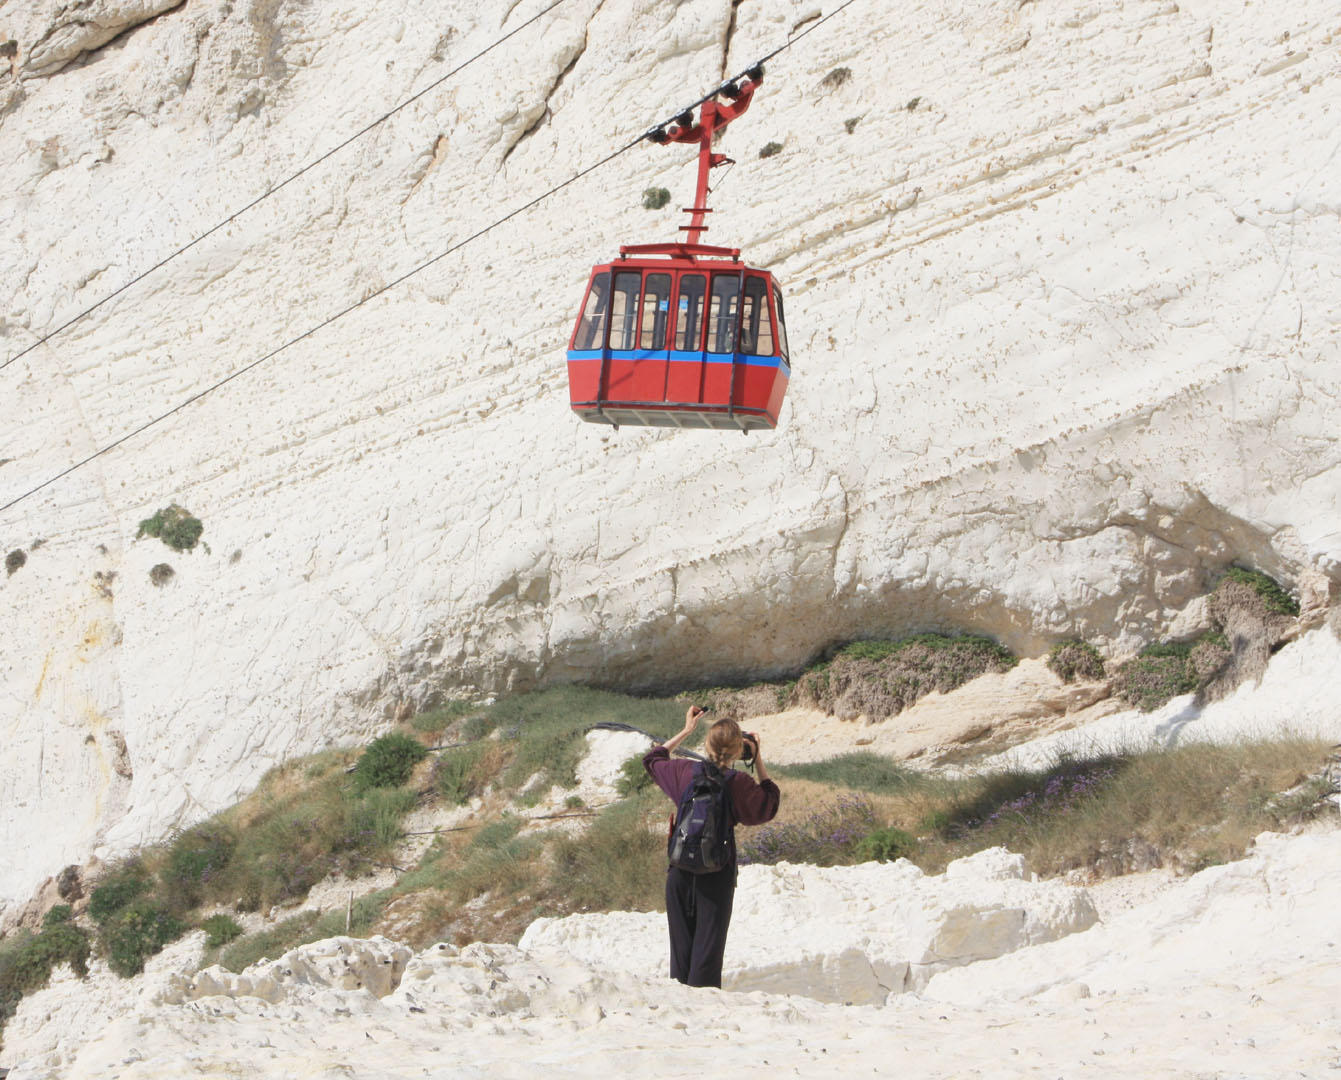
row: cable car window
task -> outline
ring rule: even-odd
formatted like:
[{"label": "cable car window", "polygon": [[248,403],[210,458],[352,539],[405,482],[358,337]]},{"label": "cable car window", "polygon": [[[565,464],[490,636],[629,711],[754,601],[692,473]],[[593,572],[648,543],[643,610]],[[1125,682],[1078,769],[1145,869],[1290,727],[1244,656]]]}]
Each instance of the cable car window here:
[{"label": "cable car window", "polygon": [[781,357],[790,364],[788,344],[785,323],[784,308],[782,292],[775,281],[774,286],[774,297],[778,326],[778,335]]},{"label": "cable car window", "polygon": [[638,348],[646,350],[661,350],[665,348],[667,324],[669,313],[670,275],[665,273],[649,273],[645,280],[642,301],[641,328]]},{"label": "cable car window", "polygon": [[680,351],[698,351],[700,347],[703,308],[707,282],[703,275],[687,274],[680,277],[674,347]]},{"label": "cable car window", "polygon": [[639,272],[621,272],[614,275],[614,288],[611,307],[612,311],[610,346],[611,350],[631,350],[635,348],[636,326],[641,276]]},{"label": "cable car window", "polygon": [[739,274],[714,274],[708,321],[708,352],[732,353],[735,346],[735,323],[740,282]]},{"label": "cable car window", "polygon": [[742,353],[770,355],[774,353],[772,322],[769,311],[766,282],[762,277],[751,276],[746,279],[745,293],[742,308],[742,325],[740,339],[740,349]]},{"label": "cable car window", "polygon": [[609,285],[609,273],[602,273],[594,278],[591,284],[577,330],[573,347],[579,350],[599,349],[603,346],[605,320],[607,308]]}]

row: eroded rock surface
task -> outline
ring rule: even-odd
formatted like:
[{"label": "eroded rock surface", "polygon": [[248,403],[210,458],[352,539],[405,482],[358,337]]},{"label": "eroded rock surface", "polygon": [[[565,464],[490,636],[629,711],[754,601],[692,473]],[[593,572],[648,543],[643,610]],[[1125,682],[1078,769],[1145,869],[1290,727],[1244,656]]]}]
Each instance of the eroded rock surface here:
[{"label": "eroded rock surface", "polygon": [[[24,570],[0,581],[0,903],[20,902],[60,867],[148,841],[230,803],[284,757],[370,736],[388,718],[460,686],[499,690],[570,679],[639,686],[788,673],[835,639],[924,630],[977,630],[1035,656],[1060,637],[1082,636],[1120,652],[1152,638],[1232,560],[1263,569],[1291,587],[1309,572],[1335,581],[1341,561],[1341,451],[1336,434],[1341,180],[1328,137],[1341,99],[1333,5],[1025,4],[1004,0],[959,11],[934,3],[853,5],[776,59],[750,112],[721,143],[740,164],[716,184],[712,240],[740,246],[786,284],[795,373],[779,431],[750,439],[579,426],[567,412],[563,352],[586,270],[625,243],[670,238],[693,172],[688,152],[644,145],[0,516],[0,550],[27,550]],[[573,1],[70,329],[0,369],[0,502],[12,499],[377,290],[624,143],[813,21],[814,5]],[[7,360],[531,15],[512,1],[300,5],[114,0],[28,5],[9,0],[0,24],[0,355]],[[166,553],[136,525],[173,501],[202,518],[205,547],[172,557],[169,587],[149,581]],[[678,193],[665,213],[642,210],[640,192],[655,184]]]}]

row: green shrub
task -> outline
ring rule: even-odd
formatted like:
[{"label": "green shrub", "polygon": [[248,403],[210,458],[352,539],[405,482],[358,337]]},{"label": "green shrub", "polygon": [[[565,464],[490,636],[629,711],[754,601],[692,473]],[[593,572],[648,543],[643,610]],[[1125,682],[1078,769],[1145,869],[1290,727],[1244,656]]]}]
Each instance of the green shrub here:
[{"label": "green shrub", "polygon": [[231,830],[220,821],[207,821],[179,834],[170,844],[165,862],[158,873],[165,895],[173,907],[183,909],[194,907],[202,901],[212,880],[218,877],[228,865],[236,845],[236,838]]},{"label": "green shrub", "polygon": [[1298,602],[1273,579],[1263,573],[1232,565],[1226,573],[1225,579],[1248,586],[1260,597],[1269,612],[1295,617],[1299,615],[1300,609]]},{"label": "green shrub", "polygon": [[852,73],[849,67],[839,67],[830,71],[821,81],[821,85],[828,89],[836,89],[846,84],[851,79]]},{"label": "green shrub", "polygon": [[1120,666],[1114,677],[1114,691],[1119,697],[1143,711],[1153,711],[1177,696],[1198,691],[1222,668],[1231,655],[1227,640],[1221,633],[1211,632],[1191,642],[1159,643],[1147,647],[1135,658]]},{"label": "green shrub", "polygon": [[359,758],[354,771],[355,786],[361,790],[402,786],[407,782],[416,764],[426,756],[428,751],[421,743],[409,736],[398,732],[394,732],[374,740]]},{"label": "green shrub", "polygon": [[200,923],[200,928],[207,933],[206,946],[211,949],[220,948],[241,936],[243,932],[242,927],[230,916],[220,913],[208,917]]},{"label": "green shrub", "polygon": [[432,773],[432,782],[442,798],[452,805],[464,805],[472,799],[481,795],[493,777],[481,767],[492,746],[482,741],[443,751],[435,762]]},{"label": "green shrub", "polygon": [[49,909],[43,916],[43,929],[72,922],[73,917],[73,911],[71,906],[67,904],[58,904]]},{"label": "green shrub", "polygon": [[11,576],[26,564],[27,556],[23,550],[16,549],[7,554],[5,561],[7,576]]},{"label": "green shrub", "polygon": [[316,778],[295,790],[281,787],[282,795],[267,796],[264,781],[244,826],[236,826],[237,846],[225,870],[210,881],[205,897],[229,904],[240,900],[240,910],[257,910],[305,896],[312,886],[332,872],[355,874],[366,871],[372,862],[384,858],[401,834],[400,819],[417,802],[417,792],[406,788],[371,788],[360,791],[338,767],[340,756],[329,758]]},{"label": "green shrub", "polygon": [[133,900],[103,923],[100,941],[102,950],[112,971],[125,977],[137,975],[143,970],[145,961],[184,933],[187,926],[164,905],[148,898]]},{"label": "green shrub", "polygon": [[414,791],[386,788],[374,788],[348,802],[346,808],[346,827],[347,847],[357,849],[370,857],[393,846],[402,836],[400,820],[416,804],[417,796]]},{"label": "green shrub", "polygon": [[873,861],[885,862],[908,856],[914,849],[917,844],[911,835],[897,828],[885,827],[876,830],[859,840],[854,849],[854,855],[858,862]]},{"label": "green shrub", "polygon": [[1077,678],[1088,680],[1103,679],[1105,672],[1105,666],[1101,655],[1095,647],[1083,641],[1073,640],[1056,644],[1050,651],[1046,663],[1049,669],[1065,682],[1070,684]]},{"label": "green shrub", "polygon": [[889,793],[901,791],[919,781],[919,773],[896,764],[886,757],[868,751],[858,751],[815,762],[772,767],[780,777],[796,778],[835,786],[839,786],[876,793]]},{"label": "green shrub", "polygon": [[69,920],[59,918],[46,921],[41,932],[34,934],[24,931],[0,942],[0,1030],[14,1013],[22,997],[46,986],[53,969],[60,963],[68,963],[80,978],[86,975],[90,946],[88,933]]},{"label": "green shrub", "polygon": [[184,552],[192,550],[199,540],[203,532],[202,521],[174,503],[159,510],[151,517],[140,521],[136,539],[146,536],[157,538],[174,550]]},{"label": "green shrub", "polygon": [[133,860],[115,868],[105,875],[91,893],[88,914],[96,921],[103,923],[145,892],[151,886],[151,877],[139,861]]},{"label": "green shrub", "polygon": [[783,146],[780,142],[774,141],[770,141],[763,146],[759,152],[759,158],[763,159],[771,157],[781,152]]},{"label": "green shrub", "polygon": [[643,765],[643,755],[639,754],[628,758],[621,766],[615,785],[617,794],[621,797],[626,797],[640,793],[651,788],[652,780]]},{"label": "green shrub", "polygon": [[645,210],[658,210],[663,208],[669,203],[671,196],[669,190],[663,187],[651,187],[644,190],[642,197],[642,205]]}]

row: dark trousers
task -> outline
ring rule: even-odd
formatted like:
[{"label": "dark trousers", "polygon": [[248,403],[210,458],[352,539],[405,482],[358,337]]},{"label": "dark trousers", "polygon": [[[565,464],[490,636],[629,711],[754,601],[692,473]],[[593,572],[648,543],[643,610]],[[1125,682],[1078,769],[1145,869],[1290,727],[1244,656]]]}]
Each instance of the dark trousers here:
[{"label": "dark trousers", "polygon": [[735,865],[714,873],[696,875],[674,868],[668,868],[666,883],[666,903],[670,942],[670,974],[675,980],[697,987],[720,987],[723,957],[733,904],[736,879]]}]

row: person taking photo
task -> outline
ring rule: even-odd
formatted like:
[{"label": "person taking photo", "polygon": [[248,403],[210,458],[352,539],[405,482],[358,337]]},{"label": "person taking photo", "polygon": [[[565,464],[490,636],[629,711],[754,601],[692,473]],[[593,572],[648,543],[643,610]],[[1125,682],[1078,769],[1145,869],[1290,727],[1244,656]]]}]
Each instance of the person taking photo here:
[{"label": "person taking photo", "polygon": [[[684,729],[662,745],[654,746],[643,758],[644,768],[660,789],[684,812],[686,792],[720,792],[718,796],[725,805],[725,832],[720,869],[694,872],[675,865],[673,852],[666,879],[666,904],[670,946],[670,977],[691,986],[720,988],[723,957],[731,917],[738,870],[734,832],[735,825],[761,825],[773,819],[779,809],[780,791],[767,774],[756,735],[744,735],[735,720],[721,719],[710,725],[705,742],[705,761],[671,759],[671,754],[696,730],[706,711],[694,705],[687,710]],[[759,781],[732,767],[742,757],[753,759]]]}]

